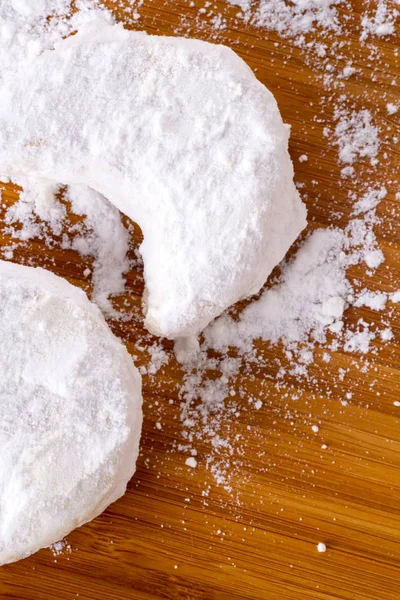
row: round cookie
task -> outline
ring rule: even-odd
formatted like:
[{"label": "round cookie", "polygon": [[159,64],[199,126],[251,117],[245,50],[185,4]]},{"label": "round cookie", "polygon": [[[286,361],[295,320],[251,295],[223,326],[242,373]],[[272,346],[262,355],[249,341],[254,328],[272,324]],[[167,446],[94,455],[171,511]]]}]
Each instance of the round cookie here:
[{"label": "round cookie", "polygon": [[142,421],[141,378],[126,349],[112,333],[97,307],[90,302],[84,292],[46,270],[0,261],[0,565],[17,560],[59,540],[73,529],[92,519],[123,494],[127,483],[135,471]]}]

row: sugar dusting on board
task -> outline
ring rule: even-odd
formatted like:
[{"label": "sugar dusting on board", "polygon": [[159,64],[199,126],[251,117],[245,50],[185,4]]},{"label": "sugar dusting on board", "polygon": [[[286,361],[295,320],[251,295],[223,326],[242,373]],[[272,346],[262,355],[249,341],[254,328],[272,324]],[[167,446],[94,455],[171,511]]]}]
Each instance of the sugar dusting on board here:
[{"label": "sugar dusting on board", "polygon": [[[72,548],[71,546],[66,539],[62,539],[49,546],[49,548],[52,553],[54,558],[54,562],[57,562],[57,557],[62,556],[60,555],[71,554],[72,552]],[[69,558],[66,559],[69,560]]]},{"label": "sugar dusting on board", "polygon": [[[107,317],[120,317],[109,298],[124,291],[124,275],[130,268],[130,263],[127,257],[129,246],[129,234],[122,222],[120,212],[98,193],[85,186],[69,186],[64,195],[64,200],[68,202],[72,214],[85,217],[83,222],[67,226],[67,214],[65,202],[61,203],[54,195],[58,190],[52,185],[45,187],[32,180],[23,181],[24,189],[18,202],[10,207],[5,218],[6,232],[13,236],[14,250],[20,244],[35,238],[41,238],[51,245],[51,234],[62,238],[60,245],[64,249],[70,248],[77,251],[84,257],[90,257],[94,260],[87,274],[92,276],[93,291],[92,298]],[[70,235],[64,235],[67,229]]]},{"label": "sugar dusting on board", "polygon": [[112,305],[109,299],[110,296],[117,295],[124,291],[124,280],[123,275],[131,268],[127,255],[129,247],[129,233],[121,221],[121,216],[117,209],[98,193],[84,186],[69,186],[67,191],[66,200],[70,202],[72,213],[86,217],[86,230],[74,236],[71,247],[83,255],[93,257],[93,299],[106,315],[112,317],[118,317],[118,313]]},{"label": "sugar dusting on board", "polygon": [[[301,243],[270,280],[259,297],[240,309],[234,307],[209,326],[200,340],[188,339],[175,342],[175,353],[184,374],[173,406],[156,401],[149,402],[155,435],[162,435],[165,412],[178,408],[181,425],[178,439],[168,449],[182,455],[182,468],[192,477],[203,467],[240,504],[234,481],[243,476],[247,442],[258,434],[253,419],[265,410],[276,410],[276,418],[292,423],[303,422],[308,435],[323,439],[323,420],[315,419],[312,406],[324,391],[317,386],[316,372],[329,368],[336,371],[337,385],[345,390],[348,371],[335,362],[337,352],[353,353],[360,374],[370,368],[370,360],[394,335],[391,318],[396,309],[398,281],[390,280],[385,290],[370,288],[369,279],[376,269],[385,269],[385,251],[381,248],[374,231],[381,226],[380,204],[399,190],[387,160],[390,144],[396,143],[396,133],[382,118],[395,118],[399,102],[396,81],[389,80],[380,111],[370,101],[352,96],[351,79],[357,77],[357,57],[339,33],[346,33],[348,24],[340,11],[349,4],[334,0],[287,3],[283,0],[238,1],[230,0],[218,8],[206,3],[195,11],[192,23],[182,18],[175,33],[194,36],[197,31],[210,40],[220,41],[227,27],[244,22],[261,36],[279,35],[295,52],[299,52],[326,94],[315,108],[315,125],[320,128],[324,152],[334,152],[338,168],[338,187],[354,182],[348,193],[348,211],[346,215],[335,212],[335,198],[328,198],[330,227],[323,229],[312,224]],[[85,227],[70,228],[64,203],[54,198],[55,189],[47,189],[40,200],[28,183],[19,200],[6,213],[10,243],[3,252],[5,258],[13,258],[27,240],[42,236],[49,244],[72,249],[93,258],[93,298],[109,318],[119,316],[108,297],[123,292],[124,275],[132,265],[127,258],[130,234],[104,198],[98,199],[104,219],[91,209],[91,190],[69,188],[64,195],[74,213],[87,215]],[[18,57],[27,61],[93,17],[114,21],[112,14],[94,2],[78,2],[79,11],[72,16],[69,1],[42,3],[35,13],[22,2],[2,3],[0,10],[0,44],[7,61],[2,76],[12,73]],[[359,38],[367,51],[372,77],[376,77],[374,64],[380,61],[378,48],[373,41],[395,33],[398,14],[395,3],[383,0],[377,3],[368,2],[364,14],[351,16]],[[140,369],[152,391],[161,389],[163,368],[176,360],[170,345],[143,333]],[[127,22],[141,28],[141,2],[124,2]],[[299,161],[301,172],[318,172],[305,143]],[[310,413],[297,412],[296,404],[302,389],[310,398]],[[255,392],[249,384],[268,364],[268,372]],[[343,391],[342,410],[352,403],[352,391]],[[371,319],[357,317],[357,306],[371,310]],[[163,468],[146,459],[144,465],[155,470]],[[282,403],[274,409],[272,400],[278,393]],[[321,193],[318,180],[314,182],[316,199]],[[208,488],[202,490],[205,503],[210,492]],[[20,36],[15,36],[15,28],[22,23]],[[107,232],[106,222],[109,218],[114,226]],[[141,318],[134,313],[139,327]],[[305,193],[301,181],[298,190]],[[329,451],[325,443],[320,448]]]}]

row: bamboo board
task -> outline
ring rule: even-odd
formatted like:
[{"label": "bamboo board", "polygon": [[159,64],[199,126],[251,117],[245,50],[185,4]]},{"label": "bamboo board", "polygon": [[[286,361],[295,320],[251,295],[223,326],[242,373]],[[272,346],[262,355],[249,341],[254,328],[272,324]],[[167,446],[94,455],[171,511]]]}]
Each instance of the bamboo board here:
[{"label": "bamboo board", "polygon": [[[145,421],[139,467],[125,495],[102,515],[67,537],[71,550],[55,557],[48,548],[25,560],[0,568],[0,597],[27,600],[140,600],[161,599],[220,600],[230,598],[258,600],[399,600],[400,596],[400,409],[392,403],[400,399],[400,311],[395,308],[391,321],[396,338],[369,357],[369,369],[363,373],[361,358],[342,352],[333,353],[330,364],[323,363],[322,352],[317,351],[309,382],[292,379],[280,393],[271,383],[278,372],[273,358],[282,356],[281,349],[264,346],[265,366],[237,381],[248,395],[263,396],[263,407],[258,411],[243,410],[238,417],[227,416],[222,426],[242,436],[242,467],[231,475],[231,492],[216,485],[207,467],[208,445],[199,443],[198,467],[192,470],[185,466],[185,456],[176,449],[175,441],[182,442],[178,396],[182,373],[174,358],[153,377],[144,376]],[[310,228],[327,225],[345,223],[350,211],[346,194],[357,187],[353,180],[341,181],[336,151],[323,135],[324,119],[332,118],[332,111],[321,82],[325,72],[309,66],[303,52],[287,41],[239,23],[217,33],[217,40],[234,47],[275,95],[285,121],[292,125],[290,151],[309,212]],[[359,34],[350,27],[350,40],[357,53],[357,76],[344,83],[344,91],[352,92],[358,108],[369,107],[377,117],[381,129],[395,133],[400,117],[386,115],[384,93],[391,79],[400,75],[395,36],[377,41],[383,58],[378,74],[368,58],[368,47],[359,44]],[[157,34],[175,34],[177,30],[210,40],[210,28],[199,26],[197,19],[201,2],[146,0],[140,11],[141,18],[135,26]],[[356,267],[351,276],[364,279],[370,288],[391,291],[396,280],[400,288],[399,206],[392,189],[378,209],[383,222],[376,230],[387,260],[372,278]],[[44,266],[90,292],[83,272],[89,263],[74,252],[46,246],[42,240],[33,240],[15,251],[14,260]],[[110,323],[116,334],[121,335],[140,365],[145,362],[145,350],[138,350],[136,343],[144,335],[139,322]],[[127,292],[118,301],[139,309],[143,283],[139,268],[128,273]],[[385,319],[367,309],[348,309],[346,321]],[[394,176],[399,167],[398,153],[391,145],[386,160]],[[6,185],[3,191],[3,208],[16,200],[16,189]],[[219,13],[234,14],[223,2],[215,2]],[[132,253],[140,239],[139,230],[132,234]],[[324,541],[328,551],[319,555],[315,545]],[[298,401],[285,396],[299,387]],[[318,434],[311,431],[310,421],[320,423]],[[0,244],[10,244],[9,236],[1,234]],[[355,15],[361,12],[360,0],[355,0]],[[343,401],[350,391],[353,397],[346,406]],[[308,162],[297,161],[302,154],[307,154]],[[377,170],[377,184],[385,183]],[[161,431],[154,426],[161,421]]]}]

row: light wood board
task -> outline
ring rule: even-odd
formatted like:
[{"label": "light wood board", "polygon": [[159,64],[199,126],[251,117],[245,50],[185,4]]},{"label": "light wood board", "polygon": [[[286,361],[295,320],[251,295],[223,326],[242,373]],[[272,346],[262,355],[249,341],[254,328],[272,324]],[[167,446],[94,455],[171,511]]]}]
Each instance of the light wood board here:
[{"label": "light wood board", "polygon": [[[277,376],[276,356],[282,358],[281,350],[264,344],[265,366],[240,377],[237,385],[256,398],[262,391],[263,405],[259,411],[247,409],[247,397],[243,397],[243,410],[238,418],[226,417],[223,426],[242,435],[242,469],[232,473],[231,493],[216,485],[206,465],[208,446],[199,442],[198,468],[191,470],[185,466],[186,455],[176,449],[175,441],[182,443],[178,394],[182,373],[174,359],[154,377],[144,377],[144,432],[138,468],[126,494],[98,518],[67,536],[72,550],[55,557],[48,548],[27,559],[0,569],[0,597],[27,600],[230,599],[275,600],[395,600],[400,599],[400,409],[392,403],[400,398],[400,312],[395,306],[391,323],[396,338],[389,344],[373,343],[379,351],[369,357],[369,370],[361,372],[362,358],[339,351],[332,354],[331,363],[323,363],[321,349],[316,351],[310,381],[286,380],[286,388],[278,391],[268,376]],[[322,133],[328,119],[332,122],[332,106],[322,85],[323,69],[308,66],[307,55],[289,41],[231,20],[228,29],[219,31],[216,39],[235,48],[276,96],[285,121],[292,125],[290,150],[309,213],[310,227],[345,224],[351,210],[347,193],[358,188],[355,179],[341,180],[336,150]],[[359,32],[350,24],[348,28],[358,73],[343,84],[343,93],[353,94],[355,107],[371,109],[381,129],[382,139],[397,132],[400,116],[387,117],[385,92],[389,89],[391,100],[400,95],[389,82],[400,75],[396,36],[376,41],[383,57],[377,72],[369,59],[369,46],[359,44]],[[399,207],[393,183],[389,194],[378,209],[383,221],[376,229],[387,260],[371,278],[358,266],[350,274],[365,281],[370,288],[389,291],[400,287]],[[209,40],[212,27],[197,25],[199,2],[145,0],[136,27],[160,34],[186,33]],[[48,247],[40,240],[34,240],[16,249],[14,260],[44,266],[90,292],[83,272],[90,263],[74,252]],[[135,349],[135,342],[143,333],[139,323],[109,323],[143,364],[147,352]],[[129,273],[126,293],[120,300],[139,308],[143,284],[139,268]],[[384,315],[365,309],[348,309],[345,321],[354,322],[362,316],[369,322],[384,321]],[[387,144],[388,157],[383,161],[395,181],[399,165],[397,147]],[[2,202],[7,206],[16,199],[15,187],[5,186]],[[225,2],[216,2],[217,12],[233,16],[238,9],[228,9]],[[382,186],[383,168],[371,176]],[[353,17],[366,8],[355,0]],[[324,541],[328,550],[320,555],[315,545]],[[139,230],[132,237],[132,250],[141,238]],[[353,395],[347,406],[342,405],[349,391]],[[313,422],[320,423],[317,434],[310,429]],[[6,246],[11,240],[4,233],[0,240]],[[349,369],[341,382],[339,369]],[[307,154],[308,162],[297,161],[301,154]],[[299,387],[298,401],[291,397]]]}]

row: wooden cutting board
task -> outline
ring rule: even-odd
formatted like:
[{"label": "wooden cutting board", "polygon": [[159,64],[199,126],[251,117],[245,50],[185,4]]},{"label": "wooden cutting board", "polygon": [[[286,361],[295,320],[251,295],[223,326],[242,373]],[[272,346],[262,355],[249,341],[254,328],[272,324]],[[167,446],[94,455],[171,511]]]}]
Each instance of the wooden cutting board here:
[{"label": "wooden cutting board", "polygon": [[[0,598],[31,600],[255,599],[260,600],[397,600],[400,596],[400,408],[392,404],[400,398],[400,310],[394,307],[391,322],[395,337],[390,344],[373,343],[377,353],[368,356],[369,368],[363,372],[365,357],[337,351],[328,364],[322,360],[322,350],[316,351],[308,382],[293,378],[278,392],[274,385],[277,369],[274,358],[282,356],[281,349],[259,344],[265,355],[265,366],[237,379],[244,391],[243,408],[248,408],[248,396],[259,397],[262,389],[263,407],[259,410],[243,410],[238,417],[226,416],[220,428],[241,434],[241,468],[232,471],[230,491],[216,484],[206,464],[211,451],[205,443],[199,442],[198,467],[190,470],[176,444],[182,442],[178,396],[182,373],[173,357],[154,377],[144,376],[144,431],[138,469],[125,496],[92,522],[70,534],[63,552],[58,556],[46,548],[28,559],[0,568]],[[139,11],[142,18],[133,26],[158,34],[184,33],[229,44],[240,54],[276,96],[285,121],[292,125],[290,151],[309,212],[310,228],[344,224],[349,215],[348,190],[357,190],[355,179],[341,180],[336,150],[322,134],[327,120],[332,122],[332,106],[322,84],[327,67],[309,65],[308,53],[275,35],[232,20],[237,10],[220,1],[211,3],[200,23],[198,10],[205,3],[170,0],[145,0]],[[399,115],[387,116],[385,92],[390,88],[391,99],[400,93],[389,82],[400,75],[395,36],[379,39],[381,62],[375,72],[368,45],[359,43],[359,33],[350,23],[348,37],[358,58],[353,62],[358,74],[343,82],[343,93],[352,93],[355,108],[369,108],[380,128],[382,139],[394,133],[400,122]],[[383,220],[376,230],[387,260],[371,278],[358,266],[350,273],[372,288],[390,291],[400,287],[400,209],[393,183],[378,211]],[[46,246],[42,240],[34,240],[17,248],[13,260],[44,266],[90,292],[83,271],[91,263],[71,251]],[[136,345],[144,333],[139,322],[110,322],[114,332],[122,337],[140,365],[146,363],[146,347]],[[140,268],[129,272],[126,294],[117,301],[139,308],[142,289]],[[367,322],[384,321],[384,314],[353,308],[346,312],[347,323],[363,317]],[[230,18],[229,27],[216,32],[209,24],[213,7]],[[394,180],[399,168],[398,150],[384,141],[387,152],[385,167],[390,167]],[[16,188],[4,186],[3,209],[16,199]],[[366,8],[359,0],[354,0],[353,18]],[[140,231],[132,235],[132,252],[140,239]],[[383,185],[381,169],[376,169],[376,184]],[[326,543],[326,553],[317,553],[318,542]],[[123,19],[122,8],[106,2]],[[0,242],[7,246],[11,239],[3,233]],[[310,429],[313,422],[319,423],[319,432]],[[164,348],[170,352],[171,344],[165,341]],[[308,162],[297,160],[306,153]]]}]

